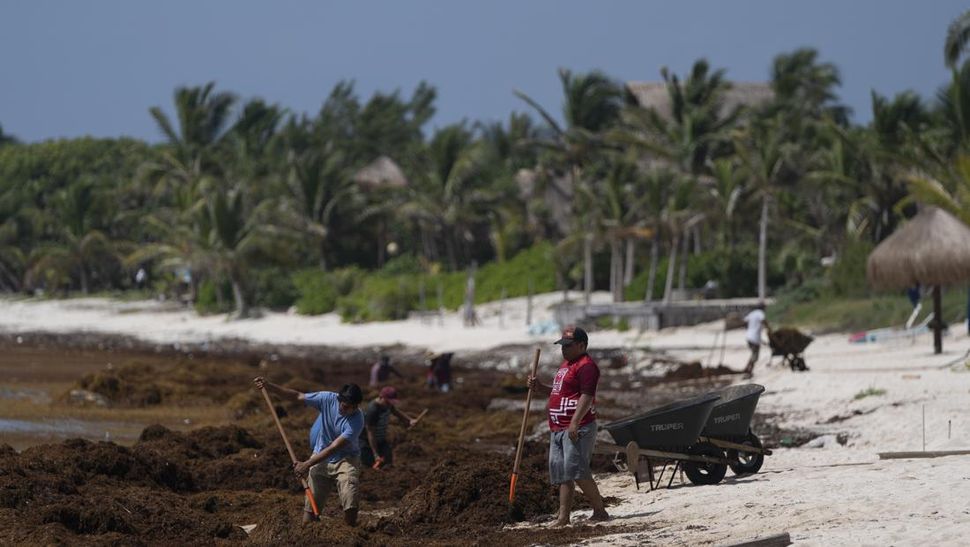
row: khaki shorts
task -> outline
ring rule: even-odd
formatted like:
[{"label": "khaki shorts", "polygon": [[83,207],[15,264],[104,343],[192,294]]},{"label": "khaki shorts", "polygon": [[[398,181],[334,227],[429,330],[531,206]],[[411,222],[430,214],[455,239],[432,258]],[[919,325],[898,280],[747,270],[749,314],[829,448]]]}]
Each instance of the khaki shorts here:
[{"label": "khaki shorts", "polygon": [[[315,465],[310,468],[308,481],[318,508],[322,511],[327,498],[332,489],[336,486],[341,506],[344,511],[358,508],[359,496],[358,488],[360,469],[360,460],[357,456],[352,458],[345,458],[336,463],[324,462]],[[313,512],[308,499],[304,508],[306,512]]]}]

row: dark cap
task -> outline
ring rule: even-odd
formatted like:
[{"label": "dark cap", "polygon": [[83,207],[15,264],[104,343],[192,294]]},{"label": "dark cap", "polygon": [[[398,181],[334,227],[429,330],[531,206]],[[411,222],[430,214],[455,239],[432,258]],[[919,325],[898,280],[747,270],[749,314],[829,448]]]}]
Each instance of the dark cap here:
[{"label": "dark cap", "polygon": [[345,384],[338,393],[337,397],[340,402],[356,405],[360,403],[363,399],[363,394],[361,388],[356,384]]},{"label": "dark cap", "polygon": [[588,336],[585,330],[581,328],[573,326],[567,326],[562,332],[561,338],[553,343],[563,345],[568,345],[576,342],[580,342],[588,344]]}]

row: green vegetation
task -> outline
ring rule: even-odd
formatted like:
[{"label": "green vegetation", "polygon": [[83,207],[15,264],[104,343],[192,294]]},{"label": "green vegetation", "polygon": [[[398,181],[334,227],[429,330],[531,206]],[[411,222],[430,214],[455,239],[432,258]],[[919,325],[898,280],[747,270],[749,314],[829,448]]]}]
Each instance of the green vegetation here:
[{"label": "green vegetation", "polygon": [[[810,48],[777,54],[763,90],[734,86],[726,72],[699,58],[681,74],[662,69],[663,100],[640,104],[635,90],[598,70],[582,73],[560,69],[561,116],[519,91],[523,109],[502,122],[463,122],[429,130],[438,91],[423,81],[407,95],[396,91],[360,98],[350,82],[336,84],[315,115],[293,115],[283,106],[256,99],[245,101],[211,83],[175,89],[172,108],[148,108],[165,141],[155,147],[132,139],[75,139],[26,144],[0,130],[0,292],[57,295],[135,291],[134,273],[144,268],[149,276],[143,290],[191,300],[200,312],[246,316],[253,305],[315,314],[337,311],[348,321],[400,318],[415,310],[439,307],[458,308],[464,299],[467,272],[476,267],[476,302],[562,289],[610,289],[615,300],[661,299],[714,282],[720,296],[778,295],[773,314],[785,321],[837,329],[901,323],[907,311],[904,298],[870,295],[863,275],[867,253],[927,203],[938,204],[970,222],[970,64],[963,56],[970,36],[970,11],[955,19],[945,36],[945,64],[953,70],[935,97],[923,98],[910,91],[888,98],[873,92],[871,123],[854,125],[838,95],[842,74]],[[955,291],[946,296],[947,318],[962,314]],[[822,267],[821,258],[835,256],[834,266]]]},{"label": "green vegetation", "polygon": [[[416,261],[408,257],[401,257],[387,263],[383,269],[373,273],[368,273],[352,268],[326,273],[316,270],[305,270],[294,275],[293,280],[299,294],[296,303],[298,313],[312,315],[337,310],[346,321],[354,322],[405,318],[409,312],[421,310],[421,292],[423,286],[425,311],[438,309],[438,288],[441,288],[442,304],[445,308],[453,310],[463,305],[467,278],[466,272],[427,274],[421,273]],[[476,290],[476,303],[498,300],[503,296],[510,298],[528,295],[531,280],[533,293],[555,291],[553,261],[549,258],[553,248],[549,243],[540,243],[505,262],[492,262],[475,272]]]},{"label": "green vegetation", "polygon": [[[796,326],[820,333],[840,331],[849,331],[853,332],[893,326],[902,327],[912,312],[912,307],[905,294],[891,295],[875,295],[867,297],[841,297],[804,287],[780,295],[775,305],[768,308],[767,313],[772,323]],[[944,290],[942,301],[943,316],[952,328],[962,331],[966,316],[967,293],[965,289]],[[933,310],[929,294],[923,298],[923,305],[918,321],[924,320]]]},{"label": "green vegetation", "polygon": [[881,396],[887,393],[885,389],[870,387],[855,394],[854,400],[859,400],[871,396]]}]

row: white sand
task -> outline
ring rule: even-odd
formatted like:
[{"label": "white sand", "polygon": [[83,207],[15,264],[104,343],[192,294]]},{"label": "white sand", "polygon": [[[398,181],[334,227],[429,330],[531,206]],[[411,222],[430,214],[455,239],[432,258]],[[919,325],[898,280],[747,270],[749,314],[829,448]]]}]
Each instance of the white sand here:
[{"label": "white sand", "polygon": [[[635,490],[629,475],[605,475],[599,479],[604,495],[620,497],[622,503],[610,509],[616,519],[606,526],[643,524],[644,532],[615,534],[595,539],[593,543],[621,545],[651,544],[674,545],[727,544],[788,531],[798,545],[962,545],[970,535],[970,455],[920,460],[878,460],[877,452],[922,450],[924,409],[926,450],[970,448],[970,370],[965,366],[970,344],[962,325],[954,325],[954,334],[944,339],[945,354],[933,356],[931,336],[878,344],[850,345],[846,334],[819,336],[806,351],[807,374],[764,366],[766,351],[752,381],[767,386],[758,410],[784,414],[786,426],[812,429],[828,441],[823,448],[780,449],[767,458],[761,473],[736,480],[730,470],[724,482],[714,486],[688,486],[651,492]],[[169,343],[239,338],[268,343],[322,344],[361,347],[402,344],[439,350],[481,350],[499,344],[548,344],[553,334],[530,334],[525,326],[524,298],[478,308],[485,325],[465,330],[457,314],[446,314],[443,327],[435,319],[361,325],[341,325],[337,316],[304,317],[288,314],[269,314],[262,319],[228,322],[222,317],[201,318],[189,311],[154,302],[120,303],[95,298],[63,301],[4,300],[0,306],[0,331],[99,332],[125,334],[151,341]],[[593,346],[649,346],[668,349],[683,358],[717,362],[721,353],[710,351],[719,323],[652,333],[595,332],[592,337]],[[748,356],[741,331],[729,331],[724,363],[739,369]],[[559,293],[536,297],[535,322],[551,319],[546,305],[562,298]],[[849,435],[845,447],[833,441],[837,432]],[[885,393],[854,398],[870,388]],[[504,306],[503,328],[496,314]],[[596,301],[608,300],[607,294],[596,294]],[[577,521],[589,514],[579,511]]]}]

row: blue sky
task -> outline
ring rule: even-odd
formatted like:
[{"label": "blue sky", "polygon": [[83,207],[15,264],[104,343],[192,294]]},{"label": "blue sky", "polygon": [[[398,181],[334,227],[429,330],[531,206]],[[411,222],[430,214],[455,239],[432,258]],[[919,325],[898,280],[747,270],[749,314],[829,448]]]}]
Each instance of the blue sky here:
[{"label": "blue sky", "polygon": [[299,112],[315,113],[336,81],[353,79],[361,96],[399,88],[407,95],[422,78],[439,88],[438,112],[433,127],[461,120],[504,120],[511,111],[528,109],[511,91],[521,89],[558,114],[561,98],[556,70],[559,66],[581,71],[597,68],[620,80],[657,80],[662,65],[682,75],[698,57],[705,57],[736,81],[765,81],[773,56],[805,45],[817,48],[823,60],[836,63],[843,75],[842,97],[862,123],[870,119],[870,89],[891,95],[910,88],[929,98],[948,77],[941,55],[947,24],[969,6],[959,1],[843,0],[785,1],[781,0],[577,1],[440,0],[334,1],[169,0],[152,2],[131,0],[1,0],[0,13],[0,123],[5,131],[27,141],[87,135],[103,137],[131,136],[157,142],[161,137],[147,111],[156,104],[170,111],[174,87],[216,81],[219,89],[232,91],[244,98],[260,97]]}]

